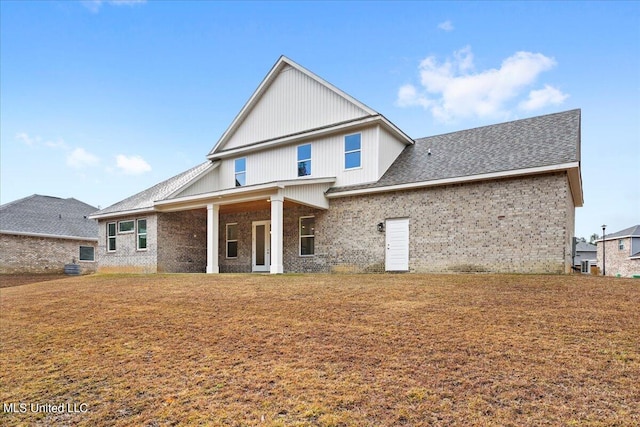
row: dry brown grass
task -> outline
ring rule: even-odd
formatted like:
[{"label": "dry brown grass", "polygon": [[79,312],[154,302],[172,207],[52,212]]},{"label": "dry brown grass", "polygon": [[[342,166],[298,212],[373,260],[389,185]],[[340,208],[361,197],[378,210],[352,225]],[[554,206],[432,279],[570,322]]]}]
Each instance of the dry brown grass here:
[{"label": "dry brown grass", "polygon": [[546,425],[627,426],[640,424],[640,280],[574,276],[444,275],[151,275],[147,276],[95,275],[1,289],[0,403],[87,404],[87,413],[0,413],[0,425],[166,426],[171,425],[291,426],[487,425],[504,426]]}]

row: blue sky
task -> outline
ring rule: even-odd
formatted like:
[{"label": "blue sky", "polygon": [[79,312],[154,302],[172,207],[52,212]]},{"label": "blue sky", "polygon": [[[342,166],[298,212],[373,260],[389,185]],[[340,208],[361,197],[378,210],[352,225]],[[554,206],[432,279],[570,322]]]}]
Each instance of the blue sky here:
[{"label": "blue sky", "polygon": [[410,136],[416,138],[576,108],[582,108],[582,172],[585,206],[576,210],[576,236],[590,237],[605,222],[609,233],[640,223],[640,2],[212,2],[107,0],[103,1],[0,1],[0,166],[1,204],[37,193],[61,197],[72,197],[103,208],[204,161],[205,157],[280,55],[284,54],[387,117]]}]

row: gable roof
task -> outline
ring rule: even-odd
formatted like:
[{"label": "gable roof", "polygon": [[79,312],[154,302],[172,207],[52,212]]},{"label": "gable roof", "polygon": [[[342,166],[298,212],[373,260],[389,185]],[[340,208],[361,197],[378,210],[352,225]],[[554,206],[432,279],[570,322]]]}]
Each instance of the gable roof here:
[{"label": "gable roof", "polygon": [[[253,147],[260,144],[279,142],[303,135],[329,131],[333,128],[359,124],[362,121],[377,120],[407,143],[412,144],[412,140],[398,128],[377,112],[285,56],[281,56],[209,153],[208,158],[213,160],[228,151],[240,148]],[[244,139],[240,142],[232,142],[235,138]],[[295,71],[295,74],[285,73],[287,71]],[[246,131],[241,137],[236,134]],[[279,127],[273,130],[274,123]]]},{"label": "gable roof", "polygon": [[594,244],[587,242],[583,242],[581,241],[576,243],[576,251],[583,252],[596,252],[598,247]]},{"label": "gable roof", "polygon": [[162,200],[168,197],[190,183],[196,178],[207,171],[212,166],[211,162],[207,161],[188,170],[166,180],[110,206],[91,214],[91,218],[100,218],[123,215],[130,213],[139,213],[153,210],[155,201]]},{"label": "gable roof", "polygon": [[640,225],[636,225],[617,232],[605,235],[604,240],[608,240],[613,239],[631,237],[640,237]]},{"label": "gable roof", "polygon": [[98,225],[96,221],[87,217],[98,209],[73,198],[64,199],[60,198],[35,194],[0,206],[0,233],[88,240],[98,240]]},{"label": "gable roof", "polygon": [[[581,111],[577,109],[568,111],[471,129],[435,136],[417,139],[414,145],[408,145],[378,182],[368,184],[336,188],[330,190],[328,194],[367,189],[379,189],[407,184],[426,183],[435,181],[503,173],[507,175],[510,171],[546,168],[557,165],[580,164],[580,131]],[[581,184],[580,189],[577,206],[582,204]]]}]

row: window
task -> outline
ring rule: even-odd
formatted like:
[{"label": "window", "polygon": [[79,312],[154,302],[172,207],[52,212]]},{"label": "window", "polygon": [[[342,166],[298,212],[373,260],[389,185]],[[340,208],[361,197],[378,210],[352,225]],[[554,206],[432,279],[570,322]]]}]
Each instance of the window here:
[{"label": "window", "polygon": [[581,263],[581,273],[588,274],[590,273],[590,260],[582,260]]},{"label": "window", "polygon": [[315,251],[314,245],[315,225],[315,218],[312,216],[308,217],[300,217],[299,223],[300,245],[300,256],[307,256],[314,255]]},{"label": "window", "polygon": [[118,231],[120,234],[131,233],[134,231],[134,222],[133,220],[129,220],[127,221],[120,221],[118,224]]},{"label": "window", "polygon": [[94,247],[92,246],[80,246],[79,249],[79,260],[82,261],[93,261],[95,260],[94,255]]},{"label": "window", "polygon": [[137,219],[137,250],[147,250],[147,219]]},{"label": "window", "polygon": [[345,136],[345,169],[349,169],[358,168],[361,166],[361,134],[355,134],[351,135]]},{"label": "window", "polygon": [[226,225],[226,258],[237,258],[238,254],[238,246],[237,227],[237,223],[231,223]]},{"label": "window", "polygon": [[624,239],[619,239],[618,242],[618,246],[619,250],[624,250]]},{"label": "window", "polygon": [[117,223],[113,222],[107,224],[107,251],[111,252],[116,251],[116,224]]},{"label": "window", "polygon": [[235,186],[238,187],[246,185],[246,158],[235,159]]},{"label": "window", "polygon": [[297,147],[297,161],[298,177],[307,176],[311,175],[311,144],[306,144]]}]

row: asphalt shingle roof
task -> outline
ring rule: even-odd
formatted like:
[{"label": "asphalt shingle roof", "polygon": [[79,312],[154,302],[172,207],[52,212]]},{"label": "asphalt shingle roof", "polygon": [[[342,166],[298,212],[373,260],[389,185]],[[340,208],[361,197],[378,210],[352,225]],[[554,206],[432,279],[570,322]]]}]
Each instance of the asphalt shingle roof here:
[{"label": "asphalt shingle roof", "polygon": [[597,246],[593,244],[586,242],[577,242],[576,245],[576,251],[585,252],[596,252],[597,250]]},{"label": "asphalt shingle roof", "polygon": [[333,188],[328,193],[341,191],[380,187],[460,177],[554,165],[579,161],[580,120],[581,112],[577,109],[564,112],[503,123],[424,138],[417,139],[414,145],[407,146],[378,182],[368,184]]},{"label": "asphalt shingle roof", "polygon": [[614,233],[608,234],[605,235],[605,240],[612,239],[620,237],[626,237],[630,236],[635,237],[640,237],[640,225],[635,225],[633,226],[625,229]]},{"label": "asphalt shingle roof", "polygon": [[45,235],[65,237],[94,239],[98,239],[98,222],[87,217],[94,212],[98,209],[73,198],[64,199],[55,197],[39,195],[33,195],[0,206],[0,231],[8,234],[17,233]]},{"label": "asphalt shingle roof", "polygon": [[207,161],[175,176],[157,184],[151,187],[99,211],[93,213],[93,215],[101,215],[119,212],[148,209],[153,208],[154,202],[164,199],[190,181],[204,171],[212,162]]}]

